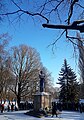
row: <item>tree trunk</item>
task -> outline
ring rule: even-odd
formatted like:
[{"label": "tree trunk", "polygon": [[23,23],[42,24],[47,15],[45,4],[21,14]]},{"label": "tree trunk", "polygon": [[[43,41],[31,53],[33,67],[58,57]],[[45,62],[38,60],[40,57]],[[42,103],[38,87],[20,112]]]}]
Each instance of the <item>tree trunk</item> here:
[{"label": "tree trunk", "polygon": [[19,95],[17,95],[17,99],[18,109],[20,109],[20,103],[21,99]]},{"label": "tree trunk", "polygon": [[18,90],[17,101],[18,107],[20,110],[20,106],[21,96],[21,83],[18,83]]}]

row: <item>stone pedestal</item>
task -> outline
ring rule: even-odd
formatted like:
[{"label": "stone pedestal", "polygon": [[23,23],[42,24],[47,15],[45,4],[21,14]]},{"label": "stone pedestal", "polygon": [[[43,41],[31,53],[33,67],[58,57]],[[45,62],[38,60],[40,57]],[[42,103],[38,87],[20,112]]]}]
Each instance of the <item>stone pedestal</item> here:
[{"label": "stone pedestal", "polygon": [[51,106],[51,98],[50,94],[49,94],[45,92],[38,92],[40,93],[36,93],[34,96],[34,110],[36,110],[36,111],[40,109],[43,109],[43,111],[46,107],[48,110]]}]

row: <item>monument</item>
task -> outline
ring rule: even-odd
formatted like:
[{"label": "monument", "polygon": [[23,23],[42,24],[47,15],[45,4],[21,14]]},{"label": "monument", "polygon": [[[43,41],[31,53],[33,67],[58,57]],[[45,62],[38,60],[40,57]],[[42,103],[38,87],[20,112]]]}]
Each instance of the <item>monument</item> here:
[{"label": "monument", "polygon": [[40,71],[39,77],[40,81],[39,80],[40,84],[40,88],[39,92],[37,92],[34,96],[34,109],[35,111],[49,109],[51,106],[51,97],[49,93],[45,92],[45,73],[44,75],[43,71]]},{"label": "monument", "polygon": [[40,92],[44,92],[44,85],[45,79],[45,75],[42,70],[41,72],[40,70],[39,79],[40,77]]}]

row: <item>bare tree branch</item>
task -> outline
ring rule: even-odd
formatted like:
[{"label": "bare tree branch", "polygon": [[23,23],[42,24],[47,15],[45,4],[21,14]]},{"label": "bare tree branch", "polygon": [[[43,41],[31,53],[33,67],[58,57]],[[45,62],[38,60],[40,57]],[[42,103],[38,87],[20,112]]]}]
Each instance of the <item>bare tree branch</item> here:
[{"label": "bare tree branch", "polygon": [[79,30],[80,32],[84,32],[84,24],[80,25],[78,24],[83,23],[84,23],[84,19],[82,20],[75,21],[70,25],[58,25],[48,24],[44,24],[41,26],[48,28],[58,29],[62,29],[69,30],[69,29],[74,30]]},{"label": "bare tree branch", "polygon": [[5,14],[0,14],[2,16],[6,16],[16,14],[21,12],[25,14],[27,14],[31,16],[39,16],[43,18],[47,21],[48,24],[49,22],[48,18],[43,15],[39,13],[31,13],[31,12],[20,9],[18,10],[13,12],[3,13]]},{"label": "bare tree branch", "polygon": [[65,32],[67,30],[64,30],[60,35],[54,42],[49,45],[48,46],[48,47],[52,45],[53,47],[56,43],[62,36]]},{"label": "bare tree branch", "polygon": [[76,3],[77,5],[84,9],[84,6],[80,5],[82,4]]},{"label": "bare tree branch", "polygon": [[13,1],[15,0],[11,0],[15,6],[16,6],[21,10],[20,6]]},{"label": "bare tree branch", "polygon": [[75,3],[79,1],[80,0],[71,0],[71,5],[69,11],[68,22],[68,26],[70,24],[70,20],[72,16],[73,12],[73,10]]}]

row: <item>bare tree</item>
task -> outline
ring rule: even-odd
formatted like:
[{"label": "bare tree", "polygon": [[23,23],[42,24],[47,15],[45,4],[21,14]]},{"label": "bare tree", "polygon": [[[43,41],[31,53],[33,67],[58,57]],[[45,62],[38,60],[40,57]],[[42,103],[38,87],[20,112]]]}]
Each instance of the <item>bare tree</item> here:
[{"label": "bare tree", "polygon": [[0,37],[0,99],[3,98],[5,99],[6,97],[7,90],[8,86],[7,88],[8,84],[8,81],[10,77],[10,75],[7,65],[8,58],[8,54],[7,49],[8,43],[10,39],[9,35],[6,33],[5,34],[1,34]]},{"label": "bare tree", "polygon": [[40,58],[38,52],[34,49],[25,45],[21,45],[18,47],[13,47],[11,53],[11,69],[12,73],[14,76],[14,80],[12,80],[12,85],[9,85],[9,86],[12,91],[16,96],[18,104],[19,106],[21,99],[22,101],[25,97],[25,100],[27,96],[28,97],[30,98],[31,92],[32,94],[38,90],[39,73],[40,65],[41,65],[40,60]]},{"label": "bare tree", "polygon": [[[6,11],[2,11],[0,15],[0,17],[7,17],[10,22],[19,21],[23,20],[24,17],[25,19],[25,15],[32,18],[32,20],[38,19],[39,20],[43,22],[41,23],[48,23],[47,26],[45,25],[47,24],[43,24],[44,27],[47,27],[49,24],[49,23],[53,23],[52,26],[55,24],[56,24],[55,28],[56,28],[58,27],[56,26],[61,26],[63,30],[60,35],[53,43],[53,46],[57,41],[57,40],[61,38],[64,33],[66,33],[66,38],[71,42],[76,45],[75,39],[76,41],[77,39],[77,37],[75,36],[70,36],[70,29],[79,30],[80,32],[84,32],[84,8],[83,4],[84,2],[81,0],[44,0],[40,1],[36,0],[32,1],[29,0],[24,2],[24,0],[9,0],[9,2],[7,1],[5,1],[6,5]],[[61,28],[59,27],[57,28],[59,29]],[[8,6],[10,5],[11,7]],[[78,11],[80,12],[77,12]],[[67,25],[69,26],[66,26]]]},{"label": "bare tree", "polygon": [[80,82],[84,82],[84,48],[82,40],[80,39],[82,39],[79,35],[79,42],[78,40],[79,48],[78,46],[79,50],[79,67],[81,79],[82,81]]},{"label": "bare tree", "polygon": [[80,82],[80,98],[84,98],[84,47],[82,39],[79,34],[77,35],[79,38],[78,43],[79,47],[78,45],[79,55],[79,68]]},{"label": "bare tree", "polygon": [[47,91],[49,87],[49,92],[51,87],[50,87],[52,82],[51,75],[48,71],[47,69],[44,69],[42,63],[40,62],[40,58],[39,54],[35,49],[25,45],[20,45],[19,47],[15,47],[11,48],[10,53],[9,55],[8,49],[6,49],[7,44],[8,46],[8,40],[11,38],[7,35],[9,34],[3,34],[1,35],[0,36],[0,69],[0,98],[4,98],[4,100],[7,99],[11,100],[15,98],[17,99],[18,103],[19,104],[20,104],[20,100],[32,99],[32,94],[37,93],[35,92],[39,91],[39,82],[40,84],[39,76],[39,72],[42,68],[43,69],[45,70],[46,80],[46,91]]}]

